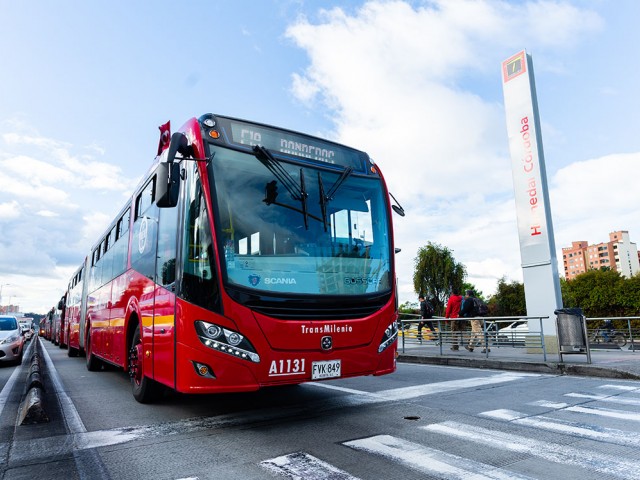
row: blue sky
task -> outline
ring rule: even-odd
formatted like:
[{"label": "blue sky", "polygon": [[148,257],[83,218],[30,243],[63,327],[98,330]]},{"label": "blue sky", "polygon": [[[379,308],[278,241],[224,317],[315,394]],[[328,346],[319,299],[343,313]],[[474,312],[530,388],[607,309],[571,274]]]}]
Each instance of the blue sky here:
[{"label": "blue sky", "polygon": [[23,311],[45,312],[57,301],[72,273],[155,158],[160,125],[170,120],[174,131],[189,118],[210,112],[250,119],[331,138],[369,152],[382,169],[391,190],[409,214],[395,220],[401,301],[415,301],[412,285],[413,264],[418,248],[431,241],[451,248],[456,259],[467,266],[469,277],[486,295],[494,292],[498,277],[522,280],[500,73],[500,62],[524,48],[533,56],[557,250],[575,240],[606,242],[610,231],[628,229],[632,241],[640,242],[640,196],[637,185],[640,145],[636,124],[640,108],[638,55],[640,3],[633,0],[533,1],[305,1],[301,0],[153,2],[0,1],[0,66],[0,280],[3,303],[18,303]]}]

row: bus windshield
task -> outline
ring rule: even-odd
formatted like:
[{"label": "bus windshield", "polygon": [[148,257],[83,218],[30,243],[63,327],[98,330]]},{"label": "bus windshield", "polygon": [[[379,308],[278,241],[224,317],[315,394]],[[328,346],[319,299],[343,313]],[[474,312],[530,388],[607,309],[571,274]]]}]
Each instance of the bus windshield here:
[{"label": "bus windshield", "polygon": [[382,182],[379,177],[354,174],[350,168],[318,168],[310,163],[294,163],[273,152],[258,150],[245,152],[210,145],[213,158],[209,166],[216,212],[214,216],[226,285],[273,293],[319,295],[353,295],[385,292],[391,289],[389,225]]}]

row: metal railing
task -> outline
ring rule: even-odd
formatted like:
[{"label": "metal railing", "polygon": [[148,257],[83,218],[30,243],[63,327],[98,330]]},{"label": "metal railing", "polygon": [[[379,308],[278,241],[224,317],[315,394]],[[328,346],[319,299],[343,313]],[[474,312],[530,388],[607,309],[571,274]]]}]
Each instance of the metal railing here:
[{"label": "metal railing", "polygon": [[[634,354],[636,350],[640,350],[640,345],[636,345],[636,342],[640,342],[640,326],[633,328],[632,321],[636,320],[640,320],[640,316],[635,316],[631,317],[593,317],[585,318],[587,329],[587,334],[591,348],[605,347],[609,346],[621,348],[629,344],[629,348]],[[617,328],[612,331],[607,330],[603,328],[605,319],[615,321],[619,324],[626,323],[626,328]]]},{"label": "metal railing", "polygon": [[[481,340],[477,346],[483,348],[483,352],[487,358],[491,348],[509,347],[514,348],[541,348],[545,362],[547,359],[544,338],[543,321],[548,316],[482,317],[447,319],[440,317],[436,317],[426,320],[415,314],[400,314],[399,316],[402,353],[405,353],[405,347],[406,343],[422,344],[427,341],[438,346],[442,356],[445,344],[451,346],[458,345],[458,348],[464,348],[464,344],[468,346],[474,332],[471,331],[471,320],[478,320],[482,322]],[[532,321],[538,321],[539,331],[529,330],[527,324]],[[451,331],[451,320],[459,322],[460,331]],[[433,333],[425,322],[431,322],[434,328]],[[425,324],[419,333],[418,325],[421,321]],[[517,328],[518,324],[526,324],[527,328]],[[514,328],[508,328],[513,324]]]}]

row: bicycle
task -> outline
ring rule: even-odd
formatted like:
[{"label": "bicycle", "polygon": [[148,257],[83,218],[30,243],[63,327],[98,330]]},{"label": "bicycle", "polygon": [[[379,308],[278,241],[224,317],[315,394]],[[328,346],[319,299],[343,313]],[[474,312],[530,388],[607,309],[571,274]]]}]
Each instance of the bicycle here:
[{"label": "bicycle", "polygon": [[620,347],[626,346],[627,341],[624,335],[620,332],[613,330],[609,331],[605,329],[600,328],[596,328],[592,333],[589,339],[589,343],[614,343]]}]

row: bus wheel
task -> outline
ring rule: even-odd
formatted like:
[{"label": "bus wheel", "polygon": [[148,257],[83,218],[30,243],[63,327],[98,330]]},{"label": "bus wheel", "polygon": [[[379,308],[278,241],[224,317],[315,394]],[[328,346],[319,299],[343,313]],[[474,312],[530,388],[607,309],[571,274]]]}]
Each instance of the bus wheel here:
[{"label": "bus wheel", "polygon": [[92,342],[90,332],[88,331],[86,341],[86,366],[87,370],[92,371],[96,371],[100,370],[101,366],[101,361],[93,355],[92,348]]},{"label": "bus wheel", "polygon": [[78,349],[72,347],[68,347],[68,349],[67,353],[68,357],[77,357],[78,355]]},{"label": "bus wheel", "polygon": [[155,400],[159,393],[159,385],[153,380],[148,377],[144,374],[143,350],[140,333],[140,327],[137,325],[132,340],[131,348],[129,352],[129,373],[131,380],[133,397],[140,403],[150,403]]}]

